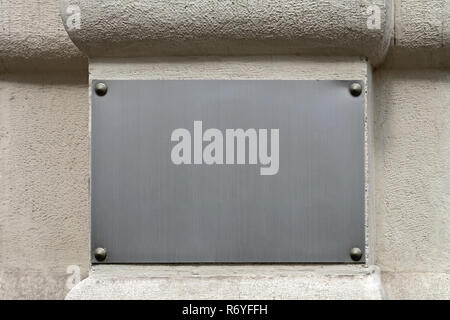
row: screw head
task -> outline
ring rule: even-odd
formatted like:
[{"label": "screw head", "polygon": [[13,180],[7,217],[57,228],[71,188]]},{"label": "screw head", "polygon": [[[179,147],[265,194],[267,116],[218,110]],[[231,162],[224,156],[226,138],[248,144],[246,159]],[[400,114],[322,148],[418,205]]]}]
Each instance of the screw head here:
[{"label": "screw head", "polygon": [[98,96],[102,96],[106,95],[106,94],[108,90],[107,85],[105,83],[99,82],[100,83],[96,83],[95,88],[95,92]]},{"label": "screw head", "polygon": [[350,85],[349,90],[352,96],[356,97],[360,96],[362,92],[362,88],[360,84],[355,82]]},{"label": "screw head", "polygon": [[106,258],[107,254],[106,249],[102,248],[96,248],[94,252],[94,256],[97,261],[104,261]]},{"label": "screw head", "polygon": [[353,261],[359,261],[361,259],[362,255],[362,251],[358,248],[352,248],[350,251],[350,256]]}]

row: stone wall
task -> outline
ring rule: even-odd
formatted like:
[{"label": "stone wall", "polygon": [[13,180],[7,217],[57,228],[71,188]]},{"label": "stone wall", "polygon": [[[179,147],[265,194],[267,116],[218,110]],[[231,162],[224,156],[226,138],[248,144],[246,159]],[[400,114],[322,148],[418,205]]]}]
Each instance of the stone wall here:
[{"label": "stone wall", "polygon": [[[169,78],[187,68],[203,78],[226,77],[266,78],[269,69],[272,78],[304,78],[331,79],[360,67],[366,58],[373,71],[368,70],[374,126],[370,144],[374,149],[369,164],[373,172],[370,225],[373,237],[371,262],[380,268],[386,295],[391,298],[450,298],[450,146],[450,0],[342,1],[292,1],[288,0],[236,1],[172,1],[137,1],[37,0],[22,2],[5,0],[0,2],[0,298],[63,298],[70,289],[74,274],[72,266],[79,266],[81,278],[87,277],[90,266],[89,255],[89,72],[112,77],[128,70],[129,77],[144,78],[150,73],[159,78]],[[81,13],[81,29],[68,30],[66,22],[71,13],[66,10],[69,5],[78,5]],[[367,29],[367,8],[370,4],[380,7],[380,29]]]}]

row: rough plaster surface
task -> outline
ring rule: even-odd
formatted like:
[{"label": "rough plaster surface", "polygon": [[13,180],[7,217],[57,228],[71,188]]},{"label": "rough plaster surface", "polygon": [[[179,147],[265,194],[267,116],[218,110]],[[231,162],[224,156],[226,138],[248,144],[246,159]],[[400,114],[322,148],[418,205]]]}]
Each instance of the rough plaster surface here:
[{"label": "rough plaster surface", "polygon": [[384,287],[388,295],[388,299],[417,299],[421,300],[428,299],[440,300],[445,299],[450,299],[450,273],[430,272],[425,272],[421,273],[415,272],[383,272],[381,277],[383,281]]},{"label": "rough plaster surface", "polygon": [[[179,55],[216,55],[291,54],[338,54],[368,56],[375,64],[381,60],[389,43],[391,24],[393,10],[391,1],[377,0],[335,0],[331,1],[261,0],[238,1],[204,0],[174,0],[162,1],[104,0],[100,1],[78,0],[61,0],[61,15],[65,21],[70,15],[66,13],[68,7],[76,5],[80,8],[82,28],[68,30],[70,37],[79,48],[90,57],[125,57]],[[380,29],[370,29],[366,26],[370,15],[367,11],[370,5],[377,5],[380,9]]]},{"label": "rough plaster surface", "polygon": [[405,48],[435,48],[439,49],[443,48],[450,49],[450,1],[446,0],[411,1],[403,1],[395,0],[395,46]]},{"label": "rough plaster surface", "polygon": [[380,71],[375,72],[375,81],[377,108],[376,123],[376,192],[377,232],[378,236],[377,247],[377,264],[385,271],[424,272],[428,271],[443,272],[450,271],[450,107],[450,72],[426,70],[416,71]]},{"label": "rough plaster surface", "polygon": [[[282,0],[214,1],[200,0],[166,1],[154,0],[145,2],[109,0],[96,1],[80,0],[37,0],[22,2],[11,0],[1,0],[0,5],[0,71],[22,70],[31,71],[41,71],[51,69],[85,69],[87,61],[84,55],[76,48],[64,30],[73,11],[66,11],[70,4],[80,5],[81,20],[80,29],[68,30],[70,37],[84,52],[93,57],[130,56],[198,55],[287,54],[353,55],[368,56],[373,64],[381,63],[390,43],[387,65],[410,67],[412,63],[427,66],[450,66],[450,0],[423,1],[419,0],[367,0],[300,1]],[[368,5],[379,5],[381,14],[381,30],[367,29]]]},{"label": "rough plaster surface", "polygon": [[[408,298],[418,297],[422,294],[427,297],[438,296],[447,287],[447,294],[440,297],[449,298],[450,284],[450,181],[450,72],[435,70],[379,70],[375,72],[374,83],[376,98],[376,140],[375,144],[376,156],[375,160],[376,168],[376,263],[386,274],[384,280],[388,296]],[[440,286],[433,286],[438,281]]]},{"label": "rough plaster surface", "polygon": [[[145,2],[105,0],[100,3],[83,0],[60,0],[63,20],[67,19],[66,8],[70,5],[79,5],[84,28],[68,30],[70,36],[80,49],[90,57],[128,57],[182,55],[250,55],[274,54],[331,55],[356,55],[368,57],[372,64],[379,65],[388,52],[388,65],[408,67],[412,64],[428,67],[439,66],[450,67],[450,0],[415,1],[407,0],[366,1],[362,0],[306,1],[273,0],[253,1],[149,1]],[[376,5],[380,10],[380,29],[371,29],[366,26],[370,13],[369,6]]]},{"label": "rough plaster surface", "polygon": [[402,68],[419,67],[441,67],[450,68],[450,0],[431,0],[427,1],[415,0],[395,0],[394,29],[394,35],[389,53],[385,63],[386,67]]},{"label": "rough plaster surface", "polygon": [[0,271],[0,299],[19,298],[62,298],[68,290],[66,286],[67,272],[68,265],[79,265],[82,276],[87,274],[89,266],[88,153],[88,99],[87,76],[71,73],[70,77],[66,74],[40,75],[24,74],[6,75],[0,76]]},{"label": "rough plaster surface", "polygon": [[102,265],[94,267],[89,277],[71,290],[65,299],[189,299],[338,299],[384,299],[384,293],[382,288],[378,269],[355,266],[293,266],[271,265],[235,266],[116,266]]},{"label": "rough plaster surface", "polygon": [[[375,222],[376,264],[381,266],[383,282],[389,298],[449,298],[450,286],[450,221],[449,134],[450,0],[395,0],[395,13],[389,18],[389,10],[383,11],[383,32],[377,32],[363,41],[362,11],[357,13],[354,3],[341,10],[350,1],[305,1],[314,7],[304,9],[301,3],[280,13],[282,6],[274,12],[283,16],[279,23],[268,11],[260,10],[275,38],[264,29],[266,23],[236,4],[224,11],[224,16],[210,22],[180,13],[170,15],[166,8],[156,17],[144,17],[150,26],[139,25],[140,8],[149,13],[143,2],[122,1],[128,9],[123,16],[112,8],[118,1],[107,0],[83,4],[100,6],[86,16],[95,18],[102,9],[111,20],[100,19],[97,26],[106,27],[106,34],[83,30],[75,41],[81,48],[84,42],[102,56],[138,55],[160,55],[212,54],[225,56],[234,54],[319,53],[330,57],[239,57],[227,59],[215,57],[164,59],[93,59],[90,67],[91,77],[178,78],[210,78],[333,79],[371,73],[362,70],[363,64],[342,56],[347,54],[381,57],[392,34],[387,61],[375,71],[373,83],[368,85],[376,92],[367,99],[376,111],[375,146],[375,204],[376,216]],[[66,294],[67,265],[79,265],[84,277],[89,267],[88,226],[88,135],[88,101],[87,76],[70,73],[55,75],[49,69],[87,70],[86,60],[69,39],[59,16],[57,0],[36,0],[24,2],[0,0],[0,73],[23,71],[27,73],[0,75],[0,298],[61,298]],[[199,7],[202,1],[185,1],[191,14],[204,12]],[[156,26],[163,30],[155,35],[141,34]],[[299,13],[304,14],[301,26],[293,23]],[[220,43],[207,39],[206,35],[219,35]],[[193,35],[184,38],[180,31],[190,29]],[[211,6],[205,17],[217,17]],[[309,287],[299,276],[296,283]],[[330,277],[321,277],[321,283],[329,282]],[[246,38],[235,37],[246,32],[250,36]],[[358,46],[349,44],[353,35]],[[325,6],[330,6],[323,14],[318,12]],[[338,20],[344,21],[345,30],[338,24]],[[216,29],[201,28],[203,23]],[[442,70],[415,69],[431,67]],[[96,21],[89,23],[96,30]],[[76,32],[70,32],[71,37],[76,38]],[[307,277],[314,282],[317,276]],[[159,1],[159,7],[168,2]],[[224,6],[231,1],[221,1]],[[358,13],[352,18],[346,15]],[[192,280],[184,280],[195,286]]]},{"label": "rough plaster surface", "polygon": [[87,68],[87,60],[72,42],[66,33],[59,14],[59,5],[57,0],[29,0],[25,1],[9,0],[0,0],[0,72],[6,72],[12,70],[25,70],[28,72],[35,70],[39,71],[51,69],[82,69]]}]

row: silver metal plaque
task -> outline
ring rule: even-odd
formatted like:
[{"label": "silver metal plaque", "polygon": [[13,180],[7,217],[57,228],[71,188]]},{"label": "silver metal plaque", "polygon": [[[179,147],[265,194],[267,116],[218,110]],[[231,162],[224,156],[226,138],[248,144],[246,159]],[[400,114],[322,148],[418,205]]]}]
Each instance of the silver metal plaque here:
[{"label": "silver metal plaque", "polygon": [[[350,81],[214,80],[113,80],[95,80],[92,84],[91,181],[91,205],[92,249],[105,248],[108,256],[100,263],[189,263],[304,262],[351,263],[350,250],[359,247],[364,258],[364,99],[362,94],[356,97],[349,93]],[[106,83],[107,93],[104,88],[96,93],[97,83]]]}]

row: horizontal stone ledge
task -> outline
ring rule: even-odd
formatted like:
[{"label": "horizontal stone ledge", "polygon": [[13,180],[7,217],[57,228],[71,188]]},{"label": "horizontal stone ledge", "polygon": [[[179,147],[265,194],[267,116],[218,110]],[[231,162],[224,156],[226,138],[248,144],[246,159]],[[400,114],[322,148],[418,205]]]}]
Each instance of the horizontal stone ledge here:
[{"label": "horizontal stone ledge", "polygon": [[[94,57],[126,57],[216,55],[294,55],[323,56],[354,55],[368,57],[372,64],[381,64],[387,51],[387,67],[450,67],[450,0],[435,0],[428,2],[412,0],[386,1],[342,0],[320,1],[270,0],[186,0],[112,1],[60,0],[59,5],[52,0],[35,0],[22,4],[9,0],[2,4],[0,19],[4,27],[0,29],[0,72],[20,70],[35,71],[58,69],[87,69],[87,55]],[[380,7],[380,29],[367,29],[367,10],[371,4]],[[69,29],[68,21],[77,11],[72,6],[79,6],[80,29]],[[68,36],[67,31],[74,42],[85,54],[78,50]]]},{"label": "horizontal stone ledge", "polygon": [[[120,1],[112,0],[93,1],[81,0],[60,0],[60,9],[63,22],[70,37],[80,50],[90,57],[131,57],[177,55],[238,55],[291,54],[318,55],[352,55],[368,57],[374,65],[382,61],[389,45],[392,32],[392,22],[393,8],[392,1],[376,0],[343,0],[323,1],[309,0],[305,1],[289,0],[241,0],[237,1],[221,0],[156,0],[142,1],[124,0]],[[379,25],[371,23],[370,16],[377,14],[379,9]]]},{"label": "horizontal stone ledge", "polygon": [[350,265],[197,265],[98,265],[93,267],[89,276],[73,288],[65,298],[69,300],[100,299],[249,299],[381,299],[385,298],[384,290],[381,281],[379,269],[375,266],[369,267]]},{"label": "horizontal stone ledge", "polygon": [[402,0],[400,1],[395,1],[395,10],[394,19],[395,23],[393,39],[389,52],[385,60],[384,67],[403,68],[450,68],[450,0],[432,0],[428,1],[414,0]]},{"label": "horizontal stone ledge", "polygon": [[406,271],[386,272],[382,272],[381,277],[387,292],[390,292],[389,299],[436,300],[450,300],[450,272],[440,272],[436,270],[433,272]]}]

